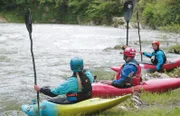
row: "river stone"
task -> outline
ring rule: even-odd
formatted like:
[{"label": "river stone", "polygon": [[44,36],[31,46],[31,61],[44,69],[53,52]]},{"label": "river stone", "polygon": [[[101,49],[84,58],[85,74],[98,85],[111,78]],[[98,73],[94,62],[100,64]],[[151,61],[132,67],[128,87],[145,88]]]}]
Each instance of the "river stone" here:
[{"label": "river stone", "polygon": [[156,72],[154,73],[150,73],[142,74],[142,78],[144,82],[145,81],[156,78],[170,78],[170,76],[166,75],[168,74]]}]

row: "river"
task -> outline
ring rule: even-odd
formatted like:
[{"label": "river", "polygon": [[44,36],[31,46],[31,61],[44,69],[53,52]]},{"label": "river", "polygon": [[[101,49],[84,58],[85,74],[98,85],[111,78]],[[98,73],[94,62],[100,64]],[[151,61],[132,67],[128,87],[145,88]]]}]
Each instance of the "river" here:
[{"label": "river", "polygon": [[[110,66],[123,64],[121,63],[125,62],[122,59],[122,55],[119,54],[120,50],[110,49],[117,45],[121,45],[125,44],[126,40],[126,29],[115,28],[111,27],[93,26],[70,25],[50,24],[33,24],[33,29],[32,36],[34,44],[34,52],[36,65],[37,75],[37,81],[38,85],[42,86],[47,85],[54,87],[62,83],[65,78],[71,76],[71,70],[70,72],[69,62],[72,57],[77,56],[82,57],[84,60],[85,68],[89,69],[92,72],[98,68],[100,68],[104,71],[110,71]],[[4,24],[0,24],[0,92],[0,115],[5,116],[18,116],[19,114],[24,115],[21,111],[20,107],[22,104],[26,104],[30,103],[32,99],[36,99],[36,93],[33,89],[34,79],[31,56],[30,51],[30,41],[28,32],[24,24],[10,24],[6,23]],[[180,43],[180,35],[158,31],[150,30],[141,30],[142,46],[143,51],[152,51],[151,44],[152,40],[157,40],[162,41],[162,49],[167,47],[172,44]],[[138,38],[137,29],[129,29],[129,45],[135,47],[139,52]],[[180,56],[179,55],[171,54],[167,53],[167,58],[170,60]],[[138,54],[136,58],[140,62],[140,55]],[[46,97],[40,94],[40,98],[43,99]],[[146,61],[149,59],[145,58],[143,59]]]}]

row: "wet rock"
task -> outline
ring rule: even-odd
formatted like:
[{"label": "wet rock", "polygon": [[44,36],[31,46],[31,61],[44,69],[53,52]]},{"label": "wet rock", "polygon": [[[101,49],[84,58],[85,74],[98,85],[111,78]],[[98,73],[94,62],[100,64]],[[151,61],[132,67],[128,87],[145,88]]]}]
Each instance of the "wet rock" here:
[{"label": "wet rock", "polygon": [[180,67],[177,68],[170,72],[168,72],[168,74],[170,77],[179,78],[180,78]]},{"label": "wet rock", "polygon": [[173,53],[180,54],[180,51],[174,48],[173,48],[167,52]]},{"label": "wet rock", "polygon": [[156,78],[170,78],[170,76],[166,75],[168,74],[156,72],[154,73],[150,73],[142,74],[142,78],[144,82],[145,81]]},{"label": "wet rock", "polygon": [[116,49],[122,49],[122,45],[117,45],[113,48]]},{"label": "wet rock", "polygon": [[138,109],[143,103],[140,97],[140,93],[136,92],[134,92],[132,98],[131,96],[131,100],[133,103],[134,107]]},{"label": "wet rock", "polygon": [[52,23],[57,23],[57,20],[56,19],[52,19],[51,22]]},{"label": "wet rock", "polygon": [[124,106],[118,106],[117,108],[123,111],[128,111],[128,108]]},{"label": "wet rock", "polygon": [[169,47],[168,52],[171,53],[180,54],[180,45],[174,45]]},{"label": "wet rock", "polygon": [[116,27],[121,27],[125,28],[124,24],[126,23],[124,19],[124,17],[115,17],[112,19],[113,23],[112,26],[118,28]]},{"label": "wet rock", "polygon": [[118,50],[124,50],[126,47],[126,45],[115,45],[113,48],[109,47],[104,49],[105,51],[110,50],[115,50],[113,49]]},{"label": "wet rock", "polygon": [[113,48],[109,47],[107,48],[106,48],[102,51],[106,51],[113,50]]}]

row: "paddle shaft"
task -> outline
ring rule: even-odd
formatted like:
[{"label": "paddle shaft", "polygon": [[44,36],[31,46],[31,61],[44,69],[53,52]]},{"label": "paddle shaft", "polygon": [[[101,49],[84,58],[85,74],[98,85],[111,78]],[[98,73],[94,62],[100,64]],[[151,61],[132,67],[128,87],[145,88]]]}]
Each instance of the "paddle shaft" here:
[{"label": "paddle shaft", "polygon": [[31,43],[31,53],[33,65],[34,77],[34,84],[37,85],[37,80],[36,71],[35,62],[33,50],[33,42],[31,33],[29,33],[29,35]]},{"label": "paddle shaft", "polygon": [[126,39],[126,45],[128,46],[129,33],[129,21],[127,21],[127,26]]},{"label": "paddle shaft", "polygon": [[[33,46],[32,33],[31,35],[32,31],[32,25],[31,12],[29,8],[26,12],[25,17],[25,21],[27,29],[29,33],[30,43],[30,48],[32,59],[33,66],[34,76],[34,85],[37,85],[37,78],[36,73],[35,60],[33,50]],[[39,99],[39,92],[37,92],[37,97],[38,111],[38,116],[40,116],[40,112]]]},{"label": "paddle shaft", "polygon": [[[31,43],[31,53],[33,66],[34,76],[34,85],[37,85],[37,81],[36,70],[35,62],[33,50],[33,44],[32,35],[30,32],[29,35]],[[39,92],[37,92],[37,97],[38,111],[38,116],[40,116],[40,111],[39,108],[40,110],[39,105]]]},{"label": "paddle shaft", "polygon": [[[139,41],[140,47],[140,51],[142,51],[141,42],[140,29],[139,22],[139,18],[138,9],[135,11],[137,11],[136,14],[137,20],[138,32]],[[143,61],[143,55],[141,53],[141,61]]]}]

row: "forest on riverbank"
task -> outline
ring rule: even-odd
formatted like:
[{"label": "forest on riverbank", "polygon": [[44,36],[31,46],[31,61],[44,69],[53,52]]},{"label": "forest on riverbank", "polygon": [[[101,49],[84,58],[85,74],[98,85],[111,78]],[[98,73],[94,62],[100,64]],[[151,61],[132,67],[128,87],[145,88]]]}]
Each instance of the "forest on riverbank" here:
[{"label": "forest on riverbank", "polygon": [[[7,22],[11,22],[20,23],[24,22],[24,13],[25,9],[29,8],[32,10],[33,18],[33,23],[47,23],[70,24],[79,24],[102,25],[111,25],[114,23],[113,20],[116,17],[123,17],[123,4],[125,0],[69,0],[0,0],[0,17],[3,17]],[[180,33],[180,13],[179,15],[180,10],[179,5],[180,7],[180,0],[165,0],[161,1],[157,0],[135,0],[135,4],[133,17],[131,21],[136,21],[136,12],[138,8],[140,19],[140,23],[149,26],[154,29],[161,29],[165,30]]]}]

